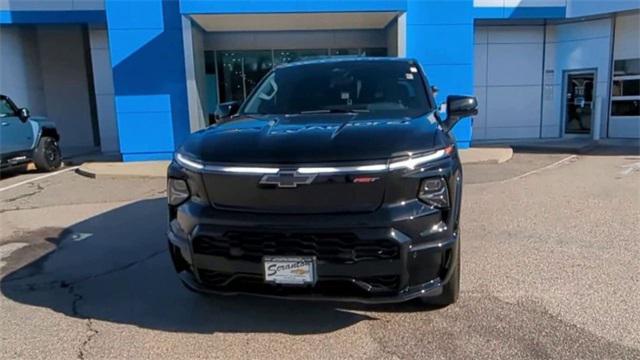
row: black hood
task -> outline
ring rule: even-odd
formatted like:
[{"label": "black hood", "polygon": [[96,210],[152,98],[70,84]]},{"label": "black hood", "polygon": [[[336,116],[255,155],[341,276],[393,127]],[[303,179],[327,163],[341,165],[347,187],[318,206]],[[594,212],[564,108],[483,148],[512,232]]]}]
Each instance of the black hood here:
[{"label": "black hood", "polygon": [[239,116],[230,121],[210,127],[192,134],[184,144],[181,151],[186,155],[205,162],[216,163],[251,163],[255,164],[315,163],[383,159],[412,152],[427,151],[441,144],[439,125],[433,113],[414,118],[395,118],[373,117],[363,114],[247,115]]}]

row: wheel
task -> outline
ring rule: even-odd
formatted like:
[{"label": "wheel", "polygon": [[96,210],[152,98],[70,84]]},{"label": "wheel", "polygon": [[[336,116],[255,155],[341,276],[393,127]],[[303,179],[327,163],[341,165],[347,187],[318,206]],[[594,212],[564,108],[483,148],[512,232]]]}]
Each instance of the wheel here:
[{"label": "wheel", "polygon": [[61,154],[57,141],[51,137],[41,137],[41,138],[34,152],[33,160],[38,170],[47,172],[55,170],[61,167],[62,163]]},{"label": "wheel", "polygon": [[435,296],[429,296],[421,297],[420,299],[422,303],[429,306],[440,307],[445,307],[449,305],[454,304],[458,300],[460,288],[460,247],[458,244],[457,255],[457,262],[454,271],[446,285],[443,288],[442,294]]}]

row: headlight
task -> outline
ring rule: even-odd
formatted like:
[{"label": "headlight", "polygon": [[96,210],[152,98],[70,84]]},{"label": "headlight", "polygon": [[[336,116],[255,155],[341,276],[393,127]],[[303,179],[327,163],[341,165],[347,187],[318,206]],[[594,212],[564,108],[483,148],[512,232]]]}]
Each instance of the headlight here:
[{"label": "headlight", "polygon": [[168,203],[171,205],[175,206],[179,205],[185,201],[190,197],[190,193],[188,185],[186,181],[184,180],[169,178],[168,181],[167,191]]},{"label": "headlight", "polygon": [[430,178],[422,180],[418,196],[418,198],[429,205],[439,208],[449,208],[449,196],[447,184],[445,178]]},{"label": "headlight", "polygon": [[419,166],[445,157],[451,154],[454,150],[454,146],[450,146],[436,151],[431,153],[420,155],[404,160],[392,162],[388,165],[389,170],[404,169],[408,169],[412,170]]}]

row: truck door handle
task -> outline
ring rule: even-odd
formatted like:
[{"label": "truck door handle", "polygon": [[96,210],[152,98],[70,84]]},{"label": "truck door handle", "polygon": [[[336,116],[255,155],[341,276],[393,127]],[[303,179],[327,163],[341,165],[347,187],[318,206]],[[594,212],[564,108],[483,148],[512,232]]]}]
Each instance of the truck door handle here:
[{"label": "truck door handle", "polygon": [[7,126],[11,123],[4,121],[0,123],[1,126]]}]

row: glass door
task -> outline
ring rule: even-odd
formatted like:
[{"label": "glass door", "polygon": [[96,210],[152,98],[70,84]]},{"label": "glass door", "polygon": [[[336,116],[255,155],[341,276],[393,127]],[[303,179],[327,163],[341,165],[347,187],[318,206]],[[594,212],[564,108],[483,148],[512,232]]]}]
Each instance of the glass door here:
[{"label": "glass door", "polygon": [[565,79],[566,98],[565,101],[565,119],[564,134],[590,134],[592,125],[594,105],[595,79],[595,72],[582,72],[580,73],[568,73]]}]

